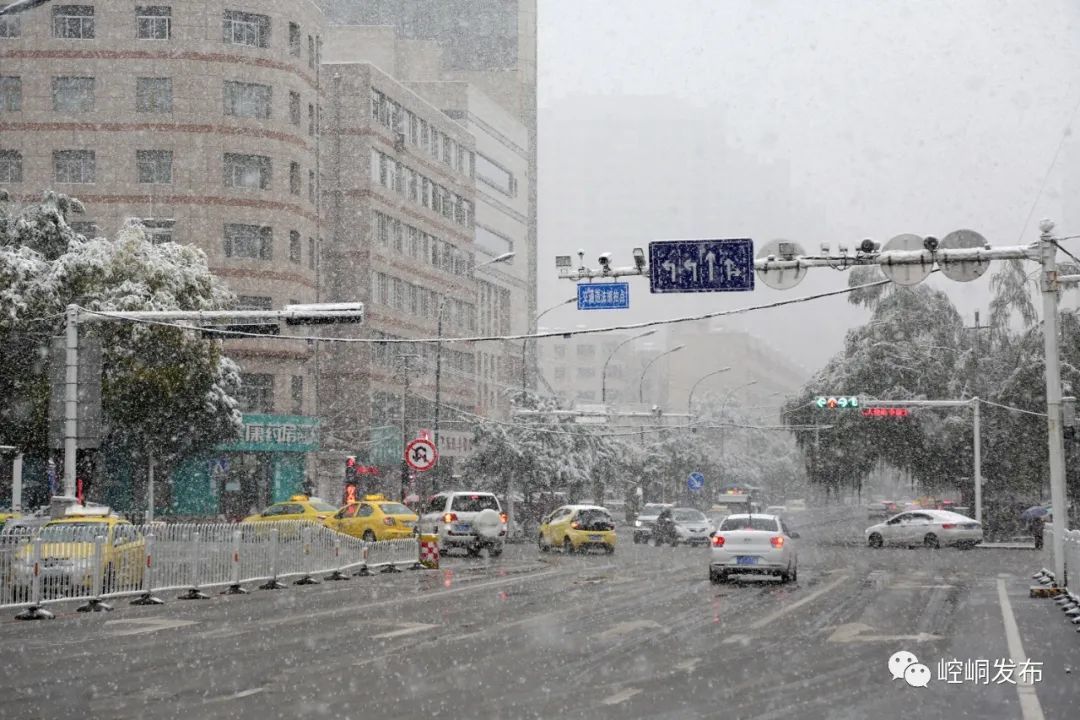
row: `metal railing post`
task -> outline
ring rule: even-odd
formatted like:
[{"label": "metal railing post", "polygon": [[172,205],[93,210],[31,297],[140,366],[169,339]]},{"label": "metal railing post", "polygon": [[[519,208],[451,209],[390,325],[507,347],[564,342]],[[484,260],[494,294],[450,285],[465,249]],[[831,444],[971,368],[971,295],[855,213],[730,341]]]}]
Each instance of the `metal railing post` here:
[{"label": "metal railing post", "polygon": [[178,597],[178,599],[189,600],[208,599],[209,596],[202,592],[199,587],[200,541],[200,532],[192,532],[192,541],[191,554],[189,564],[189,576],[191,589],[185,594]]},{"label": "metal railing post", "polygon": [[149,532],[144,539],[144,563],[142,577],[142,593],[140,597],[130,603],[133,606],[156,605],[164,604],[162,600],[152,594],[153,588],[153,557],[154,535]]},{"label": "metal railing post", "polygon": [[240,552],[242,530],[234,530],[233,535],[232,550],[230,558],[232,566],[232,583],[222,594],[232,595],[243,594],[248,594],[249,591],[243,588],[241,584],[241,575]]},{"label": "metal railing post", "polygon": [[308,564],[311,554],[312,528],[306,524],[301,529],[302,561],[304,565],[304,574],[300,579],[295,581],[293,585],[313,585],[320,584],[320,581],[316,580],[309,569],[310,565]]},{"label": "metal railing post", "polygon": [[32,540],[32,549],[31,558],[32,566],[31,589],[31,601],[29,606],[15,616],[16,619],[25,620],[54,619],[54,614],[41,608],[42,598],[41,580],[40,573],[42,540],[37,537]]},{"label": "metal railing post", "polygon": [[341,541],[340,534],[335,534],[333,545],[333,555],[336,568],[330,575],[325,578],[328,581],[340,581],[347,580],[348,576],[344,572],[344,567],[341,563]]},{"label": "metal railing post", "polygon": [[270,531],[271,542],[270,557],[270,579],[265,583],[259,587],[259,589],[268,590],[284,589],[285,585],[278,581],[277,569],[278,563],[279,537],[279,530],[273,527]]},{"label": "metal railing post", "polygon": [[[77,608],[77,612],[89,612],[112,611],[112,607],[102,601],[103,587],[103,576],[106,570],[103,566],[104,546],[107,540],[105,536],[99,535],[94,538],[91,568],[91,596],[87,603]],[[115,585],[117,576],[114,568],[110,567],[108,574],[111,585]]]}]

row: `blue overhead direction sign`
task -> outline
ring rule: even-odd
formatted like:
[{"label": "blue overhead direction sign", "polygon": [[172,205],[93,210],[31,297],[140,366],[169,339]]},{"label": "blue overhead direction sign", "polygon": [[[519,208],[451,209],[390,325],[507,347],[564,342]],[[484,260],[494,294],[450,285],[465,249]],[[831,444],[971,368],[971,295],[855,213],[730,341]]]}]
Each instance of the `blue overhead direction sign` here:
[{"label": "blue overhead direction sign", "polygon": [[614,283],[583,283],[578,285],[578,310],[584,310],[629,309],[629,284],[624,282],[616,282]]},{"label": "blue overhead direction sign", "polygon": [[687,485],[689,490],[695,492],[702,490],[705,480],[703,474],[699,472],[693,472],[688,476]]},{"label": "blue overhead direction sign", "polygon": [[649,244],[650,289],[652,293],[678,293],[752,291],[754,287],[754,264],[753,241],[749,239],[706,239],[700,240],[655,241]]}]

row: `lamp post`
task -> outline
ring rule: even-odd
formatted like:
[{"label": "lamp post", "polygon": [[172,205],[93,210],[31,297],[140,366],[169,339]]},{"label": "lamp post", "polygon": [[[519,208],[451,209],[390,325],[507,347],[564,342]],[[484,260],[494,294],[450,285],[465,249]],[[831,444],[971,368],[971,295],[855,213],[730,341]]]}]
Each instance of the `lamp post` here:
[{"label": "lamp post", "polygon": [[643,394],[643,388],[645,376],[652,365],[661,358],[681,350],[686,346],[684,345],[679,345],[652,358],[646,365],[641,374],[639,382],[639,403],[644,403]]},{"label": "lamp post", "polygon": [[692,386],[688,396],[688,415],[692,415],[692,401],[694,393],[701,382],[711,377],[731,370],[731,366],[727,366],[706,374],[699,378]]},{"label": "lamp post", "polygon": [[646,332],[629,338],[618,344],[609,355],[604,364],[602,372],[602,403],[606,405],[606,375],[609,364],[619,349],[625,345],[636,340],[651,336],[655,334],[656,330],[651,330]]},{"label": "lamp post", "polygon": [[[441,299],[437,311],[437,332],[436,357],[434,426],[433,430],[435,447],[439,448],[440,417],[441,399],[441,360],[443,325],[443,316],[447,298],[444,294]],[[508,261],[514,257],[515,252],[507,252],[475,266],[473,270],[496,263]]]},{"label": "lamp post", "polygon": [[[522,394],[524,397],[527,387],[527,346],[529,338],[527,337],[522,340],[522,367],[521,380]],[[548,313],[565,305],[576,302],[577,297],[575,296],[550,307],[539,313],[534,320],[534,327],[538,329],[539,325],[539,320]]]}]

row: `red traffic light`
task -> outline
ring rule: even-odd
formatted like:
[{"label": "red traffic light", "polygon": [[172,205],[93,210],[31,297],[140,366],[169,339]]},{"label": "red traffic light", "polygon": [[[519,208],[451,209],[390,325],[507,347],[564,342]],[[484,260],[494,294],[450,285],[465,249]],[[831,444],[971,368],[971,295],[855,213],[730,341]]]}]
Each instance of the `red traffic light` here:
[{"label": "red traffic light", "polygon": [[346,466],[351,468],[356,467],[357,461],[355,456],[348,456],[346,460]]}]

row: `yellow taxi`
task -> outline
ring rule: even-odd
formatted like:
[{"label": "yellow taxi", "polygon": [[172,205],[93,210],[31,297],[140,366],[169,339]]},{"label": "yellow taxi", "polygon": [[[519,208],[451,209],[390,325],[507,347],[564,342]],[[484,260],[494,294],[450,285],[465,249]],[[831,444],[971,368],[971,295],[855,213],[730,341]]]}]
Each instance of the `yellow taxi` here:
[{"label": "yellow taxi", "polygon": [[0,528],[1,530],[8,520],[17,519],[21,517],[19,513],[12,511],[0,510]]},{"label": "yellow taxi", "polygon": [[[42,527],[38,536],[42,540],[40,573],[43,583],[53,585],[92,587],[93,573],[94,545],[97,537],[103,537],[102,562],[103,593],[141,589],[145,559],[145,541],[134,525],[122,518],[111,514],[92,515],[75,514],[52,520]],[[28,585],[33,577],[32,546],[26,544],[18,549],[18,560],[15,564],[16,583]]]},{"label": "yellow taxi", "polygon": [[334,516],[325,522],[328,527],[339,532],[363,539],[368,542],[412,537],[416,532],[418,516],[403,504],[387,500],[383,495],[365,495],[361,501],[350,503],[341,508]]},{"label": "yellow taxi", "polygon": [[333,516],[338,509],[321,499],[301,494],[291,496],[288,500],[270,505],[261,513],[246,517],[242,523],[255,523],[303,520],[322,523]]},{"label": "yellow taxi", "polygon": [[601,549],[610,554],[614,553],[616,541],[615,524],[608,510],[604,507],[593,505],[566,505],[558,508],[543,519],[539,532],[538,543],[540,551],[547,552],[554,547],[562,548],[565,553],[586,551],[591,548]]}]

